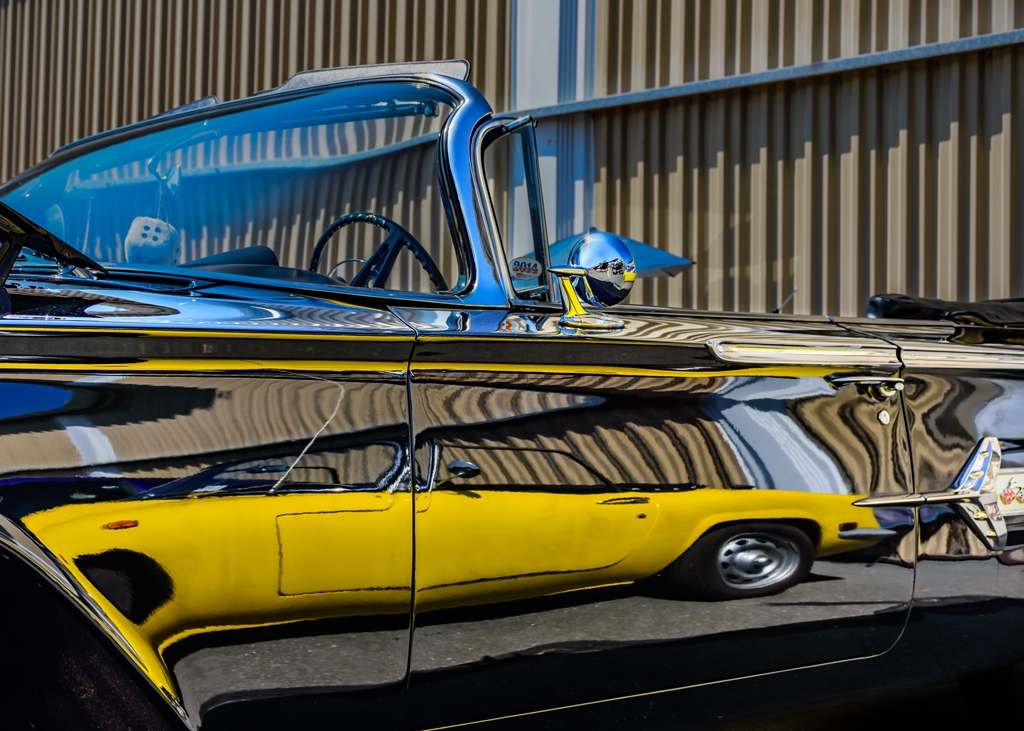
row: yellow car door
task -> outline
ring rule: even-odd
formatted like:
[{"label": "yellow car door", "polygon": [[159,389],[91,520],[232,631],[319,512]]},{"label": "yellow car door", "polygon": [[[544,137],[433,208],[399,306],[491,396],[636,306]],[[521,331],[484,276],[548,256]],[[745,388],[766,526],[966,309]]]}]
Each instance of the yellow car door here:
[{"label": "yellow car door", "polygon": [[[554,450],[472,447],[451,443],[436,446],[433,457],[438,464],[426,510],[417,510],[421,519],[429,521],[431,530],[417,546],[423,570],[419,576],[419,602],[432,608],[470,603],[485,603],[614,581],[623,562],[642,544],[657,520],[657,501],[646,495],[616,491],[599,475],[568,454]],[[456,473],[467,469],[472,473],[460,476]]]}]

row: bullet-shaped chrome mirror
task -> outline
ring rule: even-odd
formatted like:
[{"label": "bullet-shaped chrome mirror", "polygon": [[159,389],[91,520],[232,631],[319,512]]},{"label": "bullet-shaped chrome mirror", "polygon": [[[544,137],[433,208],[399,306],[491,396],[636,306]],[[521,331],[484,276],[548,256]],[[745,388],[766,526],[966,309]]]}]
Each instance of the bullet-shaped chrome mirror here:
[{"label": "bullet-shaped chrome mirror", "polygon": [[558,279],[563,307],[563,315],[559,323],[564,327],[579,329],[617,329],[622,327],[622,322],[599,315],[588,314],[582,305],[581,299],[598,308],[614,305],[625,299],[631,289],[636,276],[634,260],[627,245],[616,236],[602,232],[591,232],[584,235],[571,247],[567,266],[549,267],[548,271]]},{"label": "bullet-shaped chrome mirror", "polygon": [[590,304],[599,307],[608,307],[619,303],[627,297],[637,276],[633,257],[626,243],[613,234],[595,231],[582,235],[570,250],[567,265],[585,270],[585,275],[574,278],[573,284],[581,299]]}]

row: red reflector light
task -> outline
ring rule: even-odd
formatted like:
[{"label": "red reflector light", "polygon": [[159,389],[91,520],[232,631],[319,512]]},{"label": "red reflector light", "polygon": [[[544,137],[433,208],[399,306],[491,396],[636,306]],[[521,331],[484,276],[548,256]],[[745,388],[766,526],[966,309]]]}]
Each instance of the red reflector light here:
[{"label": "red reflector light", "polygon": [[858,523],[854,522],[846,522],[839,525],[839,531],[846,531],[853,530],[857,529]]},{"label": "red reflector light", "polygon": [[102,526],[102,529],[111,530],[118,530],[137,527],[138,525],[138,521],[129,519],[130,520],[121,520],[108,523]]}]

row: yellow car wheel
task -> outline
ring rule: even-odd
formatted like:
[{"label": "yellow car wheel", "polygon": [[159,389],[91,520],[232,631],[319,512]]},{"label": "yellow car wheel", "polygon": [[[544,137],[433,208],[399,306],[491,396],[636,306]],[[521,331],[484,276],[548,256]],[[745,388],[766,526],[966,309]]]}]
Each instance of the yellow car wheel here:
[{"label": "yellow car wheel", "polygon": [[776,594],[804,580],[810,572],[815,553],[812,543],[804,532],[790,525],[752,522],[727,525],[708,532],[662,573],[675,591],[707,600],[727,600]]}]

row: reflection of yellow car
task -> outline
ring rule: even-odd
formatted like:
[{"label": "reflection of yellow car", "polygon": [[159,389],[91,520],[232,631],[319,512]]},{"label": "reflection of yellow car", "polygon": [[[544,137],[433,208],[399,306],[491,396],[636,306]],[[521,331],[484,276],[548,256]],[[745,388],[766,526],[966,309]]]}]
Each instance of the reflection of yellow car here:
[{"label": "reflection of yellow car", "polygon": [[[131,642],[160,655],[169,645],[197,633],[318,618],[406,613],[412,576],[411,494],[390,488],[386,475],[372,485],[353,485],[348,476],[355,452],[340,452],[331,463],[324,455],[306,455],[305,467],[289,472],[291,482],[279,487],[271,480],[249,484],[228,480],[223,472],[182,482],[185,489],[152,491],[153,498],[66,505],[24,516],[23,522],[83,584],[94,587],[103,607]],[[472,458],[486,467],[463,461],[470,469],[418,492],[415,507],[422,521],[418,544],[417,604],[421,610],[495,602],[642,579],[660,573],[707,597],[730,598],[778,592],[804,578],[815,558],[869,545],[883,535],[870,509],[853,507],[851,496],[757,490],[612,488],[566,454],[525,450],[445,449],[445,455]],[[501,484],[496,474],[534,459],[573,476],[574,490],[555,490],[535,464],[514,484]],[[373,444],[357,452],[363,461],[376,448],[378,465],[399,459],[391,447]],[[247,463],[246,474],[270,470]]]},{"label": "reflection of yellow car", "polygon": [[878,538],[840,539],[840,526],[878,528],[870,509],[852,507],[850,496],[764,491],[703,490],[673,493],[538,494],[528,501],[515,492],[482,492],[477,500],[456,491],[436,491],[430,507],[433,541],[417,543],[423,568],[418,574],[418,607],[428,609],[497,601],[646,578],[664,570],[668,577],[684,583],[691,591],[710,598],[738,598],[779,592],[805,578],[815,558],[870,545]]},{"label": "reflection of yellow car", "polygon": [[730,599],[777,593],[805,578],[815,557],[833,555],[870,545],[893,532],[880,528],[871,509],[855,507],[851,496],[770,490],[698,488],[694,486],[609,485],[603,477],[568,453],[524,448],[486,448],[451,445],[433,451],[428,469],[435,476],[445,461],[453,477],[437,480],[431,494],[417,497],[418,539],[417,605],[421,610],[504,600],[645,578],[661,572],[677,588],[710,599]]},{"label": "reflection of yellow car", "polygon": [[[173,687],[160,656],[172,643],[200,633],[339,616],[405,614],[409,606],[412,549],[410,493],[393,490],[400,451],[392,444],[372,444],[358,449],[303,456],[303,467],[289,470],[278,487],[280,460],[255,460],[209,471],[160,487],[134,499],[64,505],[24,516],[21,521],[86,587],[134,648],[138,649],[145,668],[159,687]],[[383,468],[375,484],[362,481],[367,465]]]}]

